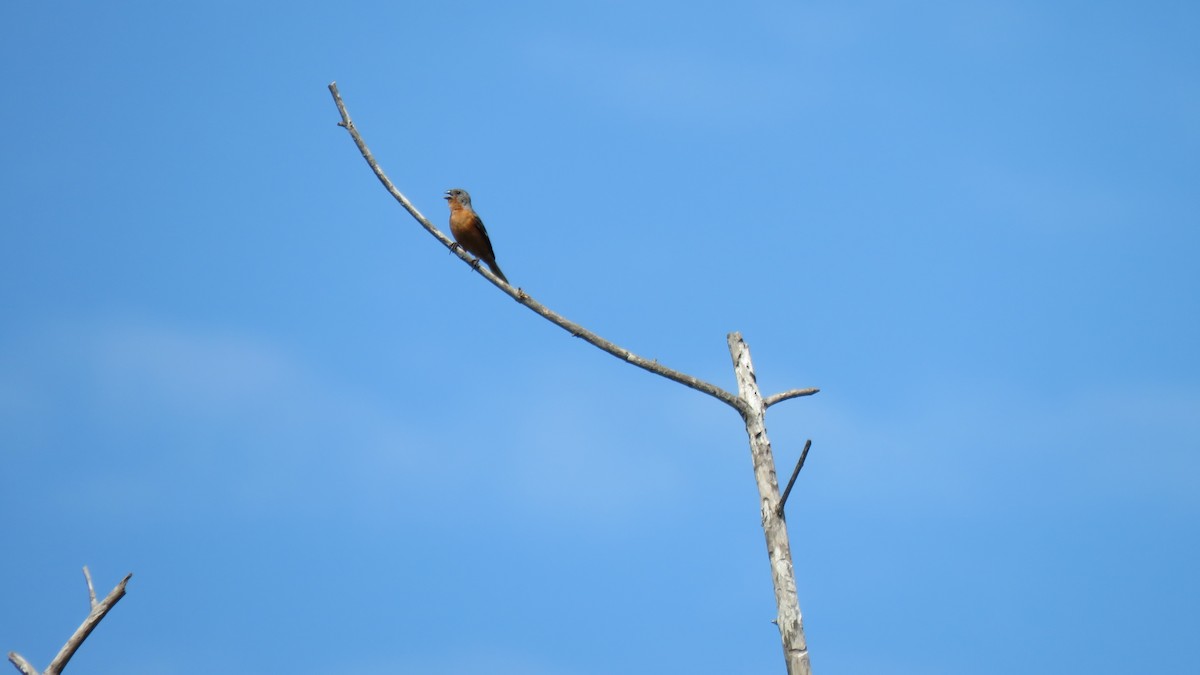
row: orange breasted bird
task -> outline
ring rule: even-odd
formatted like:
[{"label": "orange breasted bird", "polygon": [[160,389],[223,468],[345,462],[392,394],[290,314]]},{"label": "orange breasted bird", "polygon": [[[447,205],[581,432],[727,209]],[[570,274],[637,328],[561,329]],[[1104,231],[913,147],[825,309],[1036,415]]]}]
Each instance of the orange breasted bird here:
[{"label": "orange breasted bird", "polygon": [[[496,262],[494,251],[487,232],[481,219],[472,207],[470,195],[465,190],[456,188],[448,190],[445,194],[450,210],[450,230],[457,244],[487,264],[494,274],[506,283],[507,279]],[[473,264],[478,265],[478,260]]]}]

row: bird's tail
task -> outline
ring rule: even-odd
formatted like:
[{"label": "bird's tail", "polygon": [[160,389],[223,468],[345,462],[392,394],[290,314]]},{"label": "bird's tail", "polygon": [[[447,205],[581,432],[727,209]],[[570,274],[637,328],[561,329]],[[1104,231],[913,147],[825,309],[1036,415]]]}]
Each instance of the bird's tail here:
[{"label": "bird's tail", "polygon": [[493,259],[489,261],[485,261],[494,274],[506,283],[509,283],[507,278],[501,270],[499,266]]}]

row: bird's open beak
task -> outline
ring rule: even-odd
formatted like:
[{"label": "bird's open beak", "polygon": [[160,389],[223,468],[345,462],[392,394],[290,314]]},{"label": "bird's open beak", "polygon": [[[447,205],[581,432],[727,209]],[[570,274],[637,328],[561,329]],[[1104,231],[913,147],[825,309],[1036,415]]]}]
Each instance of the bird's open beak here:
[{"label": "bird's open beak", "polygon": [[444,199],[448,200],[452,199],[452,195],[448,190],[444,195]]}]

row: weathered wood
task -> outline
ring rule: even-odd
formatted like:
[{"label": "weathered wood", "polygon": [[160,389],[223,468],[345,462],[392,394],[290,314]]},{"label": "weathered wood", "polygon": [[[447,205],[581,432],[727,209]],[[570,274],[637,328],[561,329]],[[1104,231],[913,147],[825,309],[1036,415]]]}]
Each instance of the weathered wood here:
[{"label": "weathered wood", "polygon": [[788,675],[810,675],[811,670],[799,605],[786,522],[779,509],[780,497],[774,461],[765,423],[765,404],[758,388],[749,349],[739,332],[728,334],[728,342],[737,380],[739,396],[745,404],[743,416],[749,440],[754,473],[760,496],[761,519],[767,547],[778,613],[776,622],[780,632]]},{"label": "weathered wood", "polygon": [[41,675],[34,666],[33,666],[20,655],[14,651],[9,653],[8,658],[23,675]]},{"label": "weathered wood", "polygon": [[23,675],[59,675],[82,644],[105,616],[125,594],[126,585],[132,576],[132,573],[126,575],[102,601],[97,602],[89,573],[85,565],[84,572],[88,587],[91,611],[80,626],[68,640],[47,668],[41,674],[26,660],[14,651],[9,653],[8,658]]}]

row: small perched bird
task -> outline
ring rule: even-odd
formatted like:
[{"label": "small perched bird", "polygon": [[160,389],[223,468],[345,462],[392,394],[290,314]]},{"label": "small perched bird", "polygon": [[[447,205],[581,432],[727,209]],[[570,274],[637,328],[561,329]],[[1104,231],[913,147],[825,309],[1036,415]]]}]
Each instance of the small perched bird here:
[{"label": "small perched bird", "polygon": [[[465,190],[456,188],[448,190],[445,194],[450,210],[450,230],[457,244],[487,264],[494,274],[506,283],[507,279],[496,262],[494,251],[487,232],[481,219],[472,207],[470,195]],[[478,259],[474,264],[478,265]]]}]

